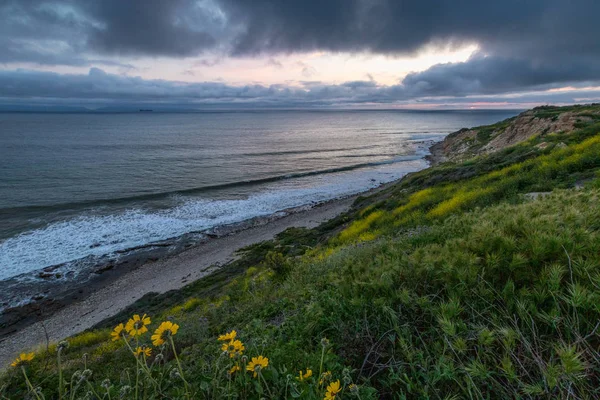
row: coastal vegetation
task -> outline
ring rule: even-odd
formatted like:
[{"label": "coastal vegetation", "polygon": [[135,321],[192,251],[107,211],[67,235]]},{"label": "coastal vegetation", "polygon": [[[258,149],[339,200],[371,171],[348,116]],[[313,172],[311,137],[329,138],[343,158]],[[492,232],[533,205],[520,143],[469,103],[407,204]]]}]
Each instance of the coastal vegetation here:
[{"label": "coastal vegetation", "polygon": [[[179,291],[148,296],[93,329],[30,353],[28,348],[0,378],[0,398],[68,399],[269,398],[333,399],[338,398],[454,399],[555,398],[591,399],[600,396],[600,132],[600,105],[575,109],[587,117],[569,132],[540,132],[515,145],[457,162],[447,162],[419,172],[371,196],[359,198],[352,211],[312,230],[295,228],[282,233],[275,240],[244,248],[239,259],[222,270]],[[573,109],[546,107],[533,110],[543,118],[557,118]],[[497,128],[480,128],[480,142],[498,137]]]}]

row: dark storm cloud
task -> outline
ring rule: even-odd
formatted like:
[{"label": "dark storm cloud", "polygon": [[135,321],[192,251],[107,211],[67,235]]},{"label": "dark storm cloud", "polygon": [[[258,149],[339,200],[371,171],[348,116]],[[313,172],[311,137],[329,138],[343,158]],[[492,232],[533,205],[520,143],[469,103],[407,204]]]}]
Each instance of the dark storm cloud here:
[{"label": "dark storm cloud", "polygon": [[600,79],[600,24],[596,23],[600,11],[600,1],[594,0],[509,0],[501,1],[461,0],[430,0],[410,1],[388,0],[308,0],[304,1],[256,0],[249,2],[241,0],[222,0],[226,10],[244,29],[234,42],[234,54],[253,54],[320,50],[398,54],[412,53],[426,46],[455,46],[467,43],[478,43],[479,51],[469,62],[436,66],[425,72],[409,75],[404,82],[405,90],[443,95],[464,95],[472,93],[495,93],[513,90],[526,90],[547,85]]},{"label": "dark storm cloud", "polygon": [[29,0],[17,1],[9,1],[0,2],[0,62],[31,62],[45,64],[78,65],[84,65],[88,62],[81,54],[85,49],[85,33],[89,27],[87,23],[73,13],[72,9],[66,7],[58,9],[47,4]]},{"label": "dark storm cloud", "polygon": [[[0,63],[23,62],[62,65],[95,65],[115,63],[114,55],[137,56],[159,56],[180,58],[205,54],[216,64],[223,55],[244,56],[262,55],[274,61],[277,54],[322,50],[336,52],[365,52],[391,55],[412,54],[428,46],[449,47],[475,42],[479,47],[478,53],[466,62],[436,65],[425,71],[409,74],[401,84],[386,89],[366,84],[350,87],[342,85],[322,87],[326,92],[350,95],[348,99],[366,101],[371,95],[377,102],[427,97],[483,95],[532,90],[600,81],[600,25],[596,22],[600,11],[600,0],[508,0],[502,1],[454,0],[168,0],[5,0],[0,3]],[[302,73],[308,78],[319,72],[307,64]],[[315,94],[316,86],[311,86],[306,99]]]},{"label": "dark storm cloud", "polygon": [[427,44],[443,44],[480,43],[484,52],[491,52],[500,56],[525,56],[539,60],[566,55],[574,57],[599,56],[600,43],[597,39],[600,29],[597,18],[600,13],[600,3],[596,0],[509,0],[501,1],[461,0],[423,0],[417,1],[383,0],[115,0],[5,0],[0,7],[3,37],[38,40],[53,38],[74,45],[76,50],[82,50],[79,46],[98,51],[155,55],[188,56],[217,45],[230,46],[235,54],[253,54],[320,50],[341,51],[364,51],[387,54],[415,52]]},{"label": "dark storm cloud", "polygon": [[181,57],[196,54],[217,44],[214,34],[218,34],[224,39],[222,20],[216,9],[207,6],[205,2],[193,0],[101,0],[5,0],[0,5],[0,62],[31,62],[43,64],[82,65],[91,63],[84,55],[92,53],[106,55],[119,54]]},{"label": "dark storm cloud", "polygon": [[216,40],[208,30],[218,30],[219,21],[217,16],[211,13],[211,8],[201,7],[201,3],[194,0],[104,0],[91,2],[83,9],[99,22],[100,26],[92,30],[89,39],[89,46],[101,52],[112,53],[173,56],[188,56],[199,52],[216,44]]},{"label": "dark storm cloud", "polygon": [[270,51],[288,52],[318,50],[345,51],[366,51],[380,53],[405,53],[415,51],[429,43],[451,43],[480,42],[486,50],[545,58],[558,50],[572,55],[594,53],[598,55],[600,44],[597,38],[600,31],[597,22],[597,16],[600,11],[600,2],[593,0],[515,0],[493,1],[469,0],[427,0],[413,1],[391,0],[315,0],[293,1],[271,0],[221,0],[224,10],[243,27],[243,33],[237,37],[235,51],[243,54]]}]

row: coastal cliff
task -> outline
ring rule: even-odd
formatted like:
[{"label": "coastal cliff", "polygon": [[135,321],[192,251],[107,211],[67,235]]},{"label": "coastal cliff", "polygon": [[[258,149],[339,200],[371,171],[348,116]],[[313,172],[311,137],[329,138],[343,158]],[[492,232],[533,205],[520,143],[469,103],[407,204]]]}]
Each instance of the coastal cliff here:
[{"label": "coastal cliff", "polygon": [[442,141],[437,143],[430,148],[431,154],[429,158],[433,164],[449,161],[462,161],[478,155],[490,154],[527,140],[535,136],[543,137],[554,134],[568,133],[593,121],[600,119],[600,104],[565,107],[542,106],[523,112],[517,116],[492,125],[470,128],[465,128],[450,134]]}]

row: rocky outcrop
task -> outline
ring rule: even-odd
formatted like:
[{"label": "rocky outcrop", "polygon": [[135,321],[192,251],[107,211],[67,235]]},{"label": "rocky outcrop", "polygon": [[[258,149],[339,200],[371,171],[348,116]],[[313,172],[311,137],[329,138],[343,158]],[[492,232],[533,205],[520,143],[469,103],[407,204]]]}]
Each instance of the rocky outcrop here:
[{"label": "rocky outcrop", "polygon": [[434,144],[434,145],[429,148],[431,154],[427,157],[432,164],[436,164],[452,160],[457,160],[470,153],[470,149],[477,136],[477,130],[464,128],[449,135],[443,140]]},{"label": "rocky outcrop", "polygon": [[534,110],[530,110],[519,115],[515,121],[506,128],[503,132],[499,132],[495,137],[482,147],[482,153],[488,153],[493,152],[513,145],[526,140],[535,135],[543,135],[549,133],[558,133],[569,132],[573,130],[578,122],[589,122],[593,119],[590,117],[577,115],[576,113],[568,112],[561,114],[555,120],[552,118],[541,118],[535,115]]},{"label": "rocky outcrop", "polygon": [[552,133],[567,133],[573,131],[579,125],[583,123],[589,123],[596,119],[600,119],[600,105],[593,105],[589,106],[575,106],[562,108],[558,107],[540,107],[524,112],[513,118],[491,125],[468,129],[464,128],[447,136],[443,141],[437,143],[430,148],[429,160],[434,164],[447,161],[460,161],[479,155],[491,153],[522,142],[536,135],[544,135]]}]

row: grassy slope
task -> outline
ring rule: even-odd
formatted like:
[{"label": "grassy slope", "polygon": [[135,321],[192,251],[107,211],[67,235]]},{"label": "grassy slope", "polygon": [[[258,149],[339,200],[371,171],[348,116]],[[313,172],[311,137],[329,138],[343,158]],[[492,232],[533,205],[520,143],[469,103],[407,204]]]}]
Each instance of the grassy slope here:
[{"label": "grassy slope", "polygon": [[[227,387],[216,335],[235,328],[244,341],[248,356],[267,355],[272,362],[265,374],[273,398],[294,392],[286,376],[309,366],[317,372],[321,361],[321,337],[328,337],[331,343],[324,356],[324,369],[332,370],[334,379],[345,377],[361,385],[361,398],[596,398],[600,396],[599,382],[600,258],[599,213],[600,124],[593,122],[573,133],[538,137],[495,154],[458,164],[447,164],[416,173],[380,194],[360,200],[355,211],[313,231],[290,230],[273,241],[248,249],[246,256],[223,273],[194,283],[183,290],[160,296],[149,296],[128,310],[151,314],[155,322],[168,318],[182,325],[176,339],[186,376],[200,397],[222,398],[228,391],[242,398],[256,398],[252,391],[263,389],[239,378]],[[72,372],[85,366],[93,370],[92,386],[97,387],[106,376],[116,383],[123,379],[123,370],[136,368],[120,342],[109,342],[109,327],[128,318],[123,313],[92,331],[70,339],[66,364],[69,380]],[[32,380],[44,388],[47,398],[51,398],[57,379],[52,346],[47,356],[42,351],[28,370]],[[7,398],[21,398],[24,387],[13,370],[3,378]],[[323,390],[316,382],[311,386],[297,386],[302,398],[322,398]],[[555,190],[552,195],[536,201],[527,200],[522,193]],[[177,383],[165,384],[170,397],[177,391]],[[567,189],[579,182],[587,182],[584,190]],[[167,368],[174,365],[172,354],[166,350]],[[542,140],[550,144],[544,148],[536,147]]]},{"label": "grassy slope", "polygon": [[[507,128],[519,120],[518,115],[493,124],[469,129],[465,128],[448,135],[448,139],[459,137],[464,132],[472,131],[476,134],[471,137],[465,137],[461,140],[459,140],[450,148],[457,149],[466,146],[465,153],[444,154],[451,159],[455,158],[462,160],[473,157],[481,153],[482,151],[492,140],[505,133]],[[535,108],[524,113],[524,114],[529,115],[533,118],[553,122],[558,120],[560,115],[566,113],[570,114],[578,119],[600,122],[600,105],[596,104],[590,105],[578,105],[562,107],[550,106],[544,106]],[[590,124],[586,121],[581,121],[574,124],[576,128],[581,128]],[[547,133],[545,132],[531,132],[538,134]]]}]

